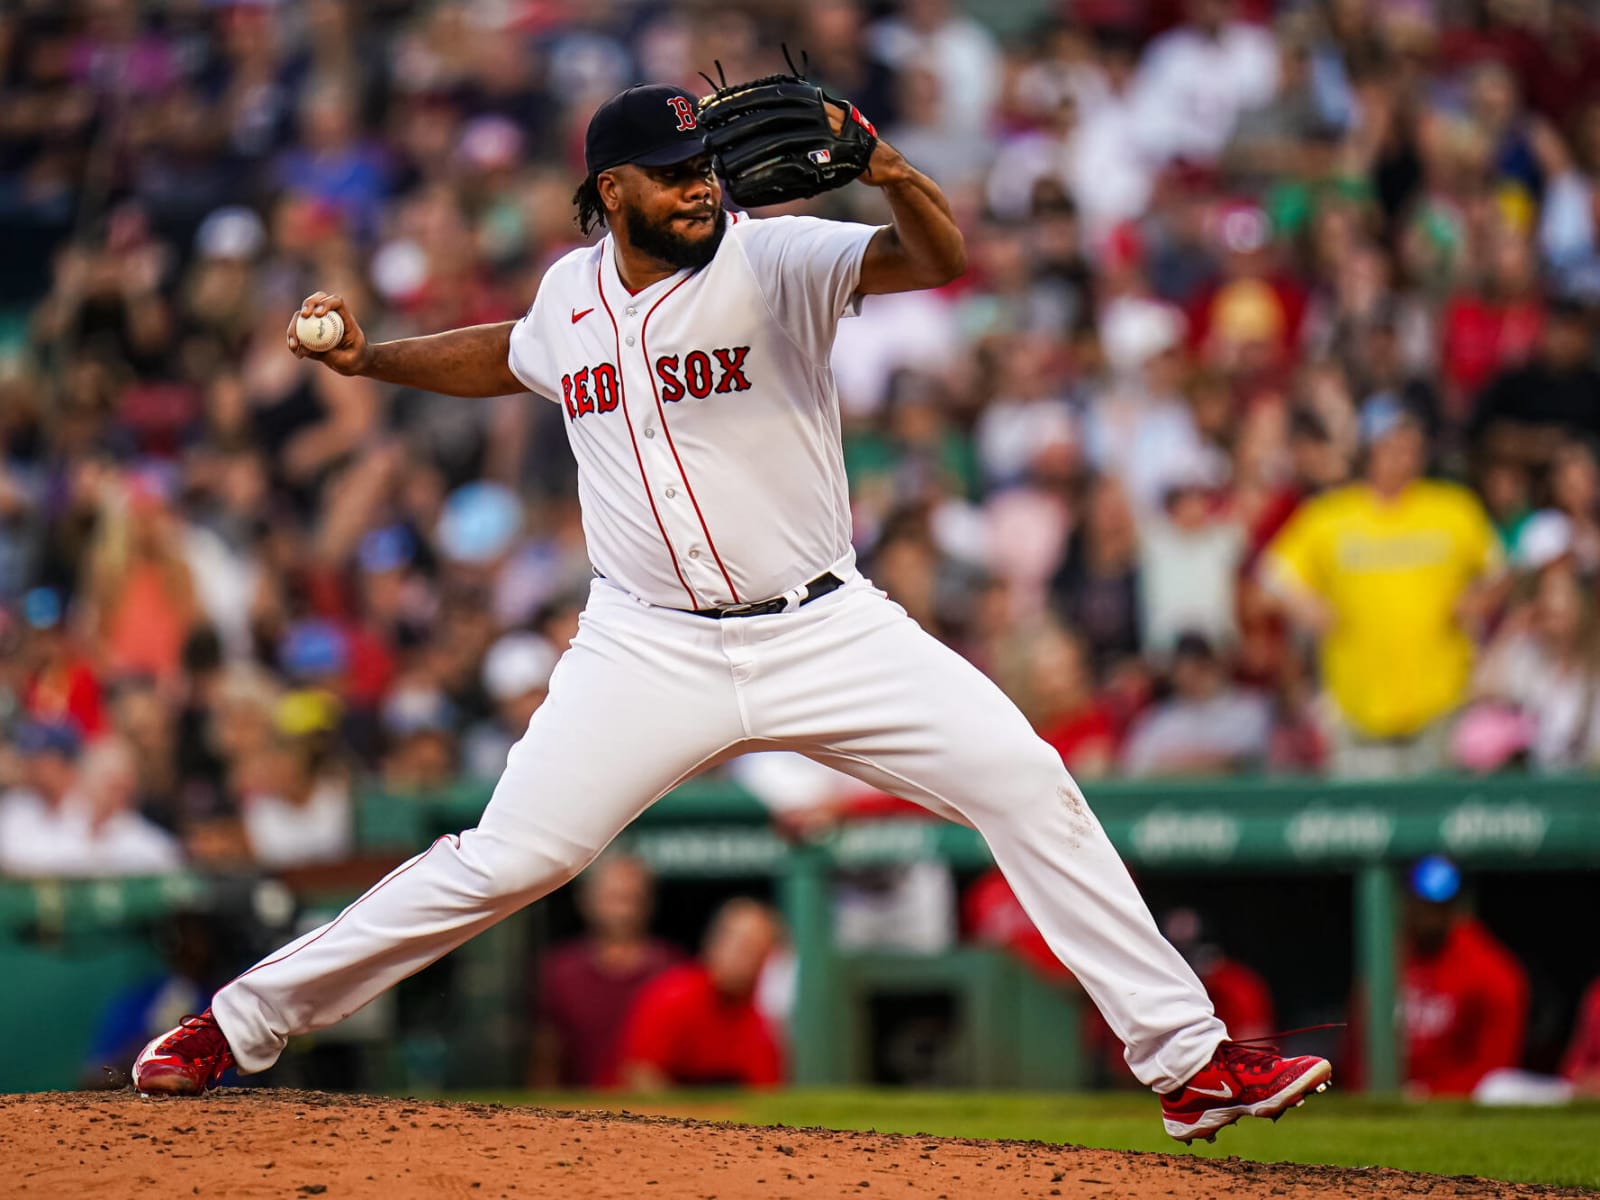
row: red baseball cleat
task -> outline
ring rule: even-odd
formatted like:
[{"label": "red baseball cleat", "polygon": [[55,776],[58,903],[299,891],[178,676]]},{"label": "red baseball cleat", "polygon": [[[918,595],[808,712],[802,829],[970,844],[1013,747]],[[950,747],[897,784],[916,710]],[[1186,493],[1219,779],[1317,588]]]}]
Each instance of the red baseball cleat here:
[{"label": "red baseball cleat", "polygon": [[1306,1056],[1285,1059],[1269,1046],[1260,1048],[1226,1040],[1219,1045],[1210,1063],[1178,1090],[1161,1096],[1165,1130],[1170,1136],[1188,1145],[1197,1137],[1214,1142],[1216,1132],[1245,1116],[1277,1118],[1289,1109],[1303,1103],[1307,1095],[1324,1091],[1331,1085],[1332,1065],[1322,1057]]},{"label": "red baseball cleat", "polygon": [[209,1007],[203,1014],[183,1017],[178,1026],[150,1042],[136,1058],[132,1070],[134,1087],[141,1095],[199,1095],[216,1085],[225,1071],[234,1064],[233,1055]]}]

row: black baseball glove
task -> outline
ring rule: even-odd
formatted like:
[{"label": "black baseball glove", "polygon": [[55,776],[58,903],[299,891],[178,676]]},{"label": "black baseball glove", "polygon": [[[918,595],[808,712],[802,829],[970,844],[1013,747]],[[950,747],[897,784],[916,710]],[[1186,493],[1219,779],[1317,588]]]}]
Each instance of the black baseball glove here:
[{"label": "black baseball glove", "polygon": [[[727,194],[741,207],[754,208],[810,197],[848,184],[866,169],[877,142],[876,130],[849,102],[833,96],[798,72],[766,76],[743,83],[723,85],[698,103],[698,124]],[[840,133],[833,132],[826,104],[831,101],[846,112]]]}]

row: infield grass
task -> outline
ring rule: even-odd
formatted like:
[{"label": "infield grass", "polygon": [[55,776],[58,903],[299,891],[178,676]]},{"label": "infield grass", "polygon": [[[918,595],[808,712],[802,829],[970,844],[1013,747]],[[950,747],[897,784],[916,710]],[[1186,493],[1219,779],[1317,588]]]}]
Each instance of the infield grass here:
[{"label": "infield grass", "polygon": [[505,1104],[637,1112],[764,1125],[813,1126],[960,1137],[1036,1140],[1104,1148],[1344,1166],[1385,1166],[1407,1170],[1600,1189],[1600,1103],[1556,1109],[1486,1109],[1458,1103],[1409,1104],[1333,1094],[1316,1098],[1278,1123],[1250,1119],[1222,1132],[1214,1146],[1199,1142],[1188,1152],[1163,1134],[1157,1104],[1147,1095],[1118,1093],[1059,1095],[1003,1093],[796,1089],[766,1094],[715,1092],[688,1095],[622,1096],[614,1094],[495,1092],[451,1097]]}]

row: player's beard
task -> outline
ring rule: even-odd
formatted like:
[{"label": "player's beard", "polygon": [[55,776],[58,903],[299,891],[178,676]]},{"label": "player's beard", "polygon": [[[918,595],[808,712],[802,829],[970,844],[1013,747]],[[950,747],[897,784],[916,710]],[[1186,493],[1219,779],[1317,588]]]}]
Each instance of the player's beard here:
[{"label": "player's beard", "polygon": [[726,212],[716,212],[712,231],[700,239],[690,239],[674,232],[668,223],[655,224],[637,210],[629,210],[626,215],[626,225],[629,241],[635,249],[679,269],[697,270],[709,264],[715,256],[728,224]]}]

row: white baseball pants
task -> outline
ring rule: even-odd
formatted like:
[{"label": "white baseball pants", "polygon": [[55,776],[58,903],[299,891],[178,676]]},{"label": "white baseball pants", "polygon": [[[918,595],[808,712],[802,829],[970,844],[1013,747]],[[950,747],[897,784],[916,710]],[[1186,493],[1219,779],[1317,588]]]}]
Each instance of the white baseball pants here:
[{"label": "white baseball pants", "polygon": [[990,679],[923,629],[859,575],[834,592],[790,613],[716,620],[645,605],[605,580],[595,580],[577,637],[553,674],[549,696],[514,749],[477,828],[446,838],[397,868],[325,926],[306,934],[229,983],[215,997],[213,1010],[241,1068],[259,1072],[275,1062],[289,1037],[331,1025],[489,926],[572,879],[651,802],[708,765],[749,749],[793,749],[980,831],[1028,914],[1125,1044],[1128,1065],[1140,1080],[1161,1093],[1178,1087],[1205,1065],[1226,1033],[1196,975],[1161,935],[1126,869],[1059,758]]}]

